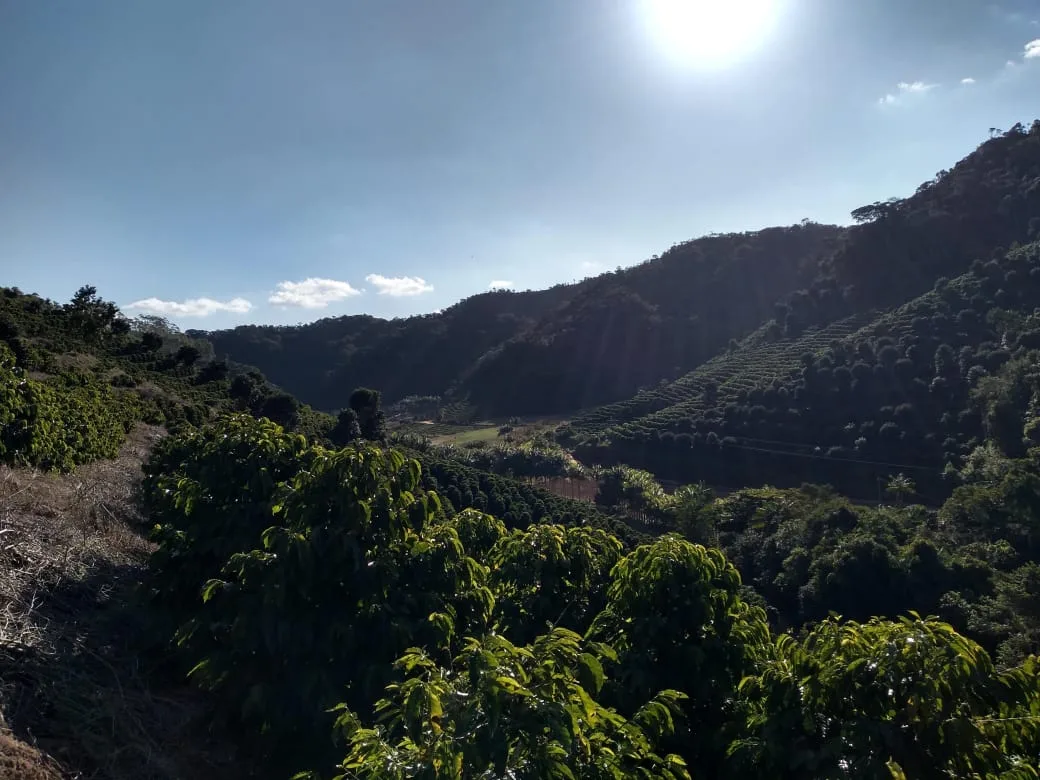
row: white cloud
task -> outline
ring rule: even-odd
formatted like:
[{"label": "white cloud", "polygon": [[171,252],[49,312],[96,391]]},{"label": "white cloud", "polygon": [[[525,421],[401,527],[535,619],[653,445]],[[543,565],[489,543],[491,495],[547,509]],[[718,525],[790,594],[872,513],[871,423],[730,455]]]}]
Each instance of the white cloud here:
[{"label": "white cloud", "polygon": [[901,93],[924,93],[930,91],[939,85],[935,84],[931,84],[919,81],[909,83],[905,82],[900,82],[897,86]]},{"label": "white cloud", "polygon": [[591,272],[599,270],[603,267],[599,262],[585,260],[581,264],[581,271]]},{"label": "white cloud", "polygon": [[909,95],[919,95],[924,94],[936,88],[939,84],[927,83],[919,80],[912,82],[901,82],[897,84],[897,92],[887,94],[878,101],[881,105],[891,105],[899,101],[901,97]]},{"label": "white cloud", "polygon": [[268,299],[269,303],[280,306],[291,306],[309,309],[326,308],[329,304],[360,294],[360,291],[352,287],[348,282],[321,278],[309,278],[299,282],[283,281],[278,283],[275,290]]},{"label": "white cloud", "polygon": [[960,83],[963,85],[972,85],[976,83],[975,79],[971,77],[962,78]]},{"label": "white cloud", "polygon": [[195,317],[204,317],[217,312],[246,313],[252,309],[252,305],[248,300],[241,298],[236,298],[226,301],[220,301],[208,298],[189,299],[181,302],[175,301],[166,301],[154,297],[132,302],[123,308],[142,312],[170,316]]},{"label": "white cloud", "polygon": [[367,282],[373,285],[381,295],[389,295],[395,297],[414,296],[434,291],[433,286],[420,277],[386,277],[379,274],[369,274],[366,278]]},{"label": "white cloud", "polygon": [[514,286],[514,282],[502,280],[494,280],[489,283],[488,289],[493,291],[498,290],[512,289]]},{"label": "white cloud", "polygon": [[1027,43],[1024,48],[1024,58],[1029,59],[1040,58],[1040,37]]}]

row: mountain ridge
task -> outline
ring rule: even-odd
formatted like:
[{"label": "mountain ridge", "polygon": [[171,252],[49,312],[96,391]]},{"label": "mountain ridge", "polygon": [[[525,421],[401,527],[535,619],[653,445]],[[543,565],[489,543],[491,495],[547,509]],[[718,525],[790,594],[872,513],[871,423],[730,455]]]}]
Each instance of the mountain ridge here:
[{"label": "mountain ridge", "polygon": [[273,381],[316,408],[339,409],[351,388],[361,385],[379,387],[389,402],[408,396],[441,396],[445,402],[466,402],[484,416],[564,414],[626,399],[663,381],[673,381],[760,328],[788,337],[866,311],[900,305],[929,289],[937,277],[963,274],[974,259],[998,256],[1010,245],[1040,234],[1040,120],[1027,130],[1022,124],[985,141],[952,168],[939,173],[907,197],[867,205],[851,212],[856,225],[845,227],[810,222],[744,233],[712,234],[680,243],[636,265],[540,291],[484,293],[461,301],[440,313],[392,320],[354,314],[300,326],[241,326],[230,330],[188,332],[211,341],[217,353],[259,368]]}]

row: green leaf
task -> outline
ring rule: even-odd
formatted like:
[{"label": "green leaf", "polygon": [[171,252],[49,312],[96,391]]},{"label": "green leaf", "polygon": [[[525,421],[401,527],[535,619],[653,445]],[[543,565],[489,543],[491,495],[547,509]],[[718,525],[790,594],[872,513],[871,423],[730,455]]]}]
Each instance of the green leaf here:
[{"label": "green leaf", "polygon": [[579,655],[577,672],[579,680],[582,686],[596,695],[600,692],[605,680],[605,674],[601,663],[596,657],[586,652]]}]

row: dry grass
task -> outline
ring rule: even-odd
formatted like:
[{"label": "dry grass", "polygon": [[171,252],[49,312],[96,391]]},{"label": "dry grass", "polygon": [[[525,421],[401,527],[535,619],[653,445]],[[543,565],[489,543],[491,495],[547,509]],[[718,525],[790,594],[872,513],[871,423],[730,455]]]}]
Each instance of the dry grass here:
[{"label": "dry grass", "polygon": [[0,731],[0,780],[62,780],[64,775],[56,761],[40,751],[18,740],[6,732]]},{"label": "dry grass", "polygon": [[[0,775],[21,780],[52,777],[129,779],[230,778],[245,774],[234,770],[233,756],[221,746],[209,743],[197,726],[205,707],[199,696],[179,683],[160,689],[145,677],[149,662],[141,659],[147,617],[134,606],[133,591],[151,546],[141,535],[135,499],[142,460],[161,430],[142,426],[130,437],[118,459],[88,465],[66,476],[0,468],[0,728],[8,726],[21,743],[4,736],[0,740]],[[42,750],[63,766],[63,775],[55,774],[55,763],[32,749]],[[37,767],[25,762],[37,754]],[[10,767],[23,766],[21,774]]]},{"label": "dry grass", "polygon": [[70,369],[74,369],[89,372],[100,362],[95,355],[77,352],[69,352],[55,356],[54,363],[59,373]]}]

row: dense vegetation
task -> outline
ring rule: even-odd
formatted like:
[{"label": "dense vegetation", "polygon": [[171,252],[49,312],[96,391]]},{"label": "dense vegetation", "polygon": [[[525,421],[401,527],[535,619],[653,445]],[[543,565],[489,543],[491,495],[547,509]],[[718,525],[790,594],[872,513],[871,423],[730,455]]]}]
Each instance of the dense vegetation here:
[{"label": "dense vegetation", "polygon": [[[709,365],[686,380],[682,389],[700,393],[629,421],[622,416],[632,405],[621,404],[575,420],[568,437],[586,436],[577,453],[580,459],[593,462],[623,462],[641,466],[670,479],[700,479],[720,485],[828,483],[859,497],[876,495],[878,483],[902,471],[912,475],[924,496],[944,497],[955,484],[946,467],[959,468],[970,453],[985,440],[993,440],[1008,454],[1020,456],[1038,437],[1036,417],[1040,402],[1040,373],[1036,372],[1040,327],[1033,310],[1040,304],[1040,244],[1031,244],[985,262],[976,262],[969,273],[950,281],[938,280],[933,291],[813,353],[808,337],[793,343],[806,351],[794,362],[795,349],[778,347],[773,354],[789,356],[787,365],[752,361],[760,346],[737,350],[725,360],[737,381],[713,382]],[[611,412],[620,423],[608,428]]]},{"label": "dense vegetation", "polygon": [[116,396],[109,387],[98,384],[86,376],[67,373],[47,382],[30,379],[15,364],[14,354],[0,342],[0,461],[49,469],[68,470],[78,464],[115,455],[139,410],[132,398]]},{"label": "dense vegetation", "polygon": [[[1040,681],[1036,659],[998,668],[986,650],[934,619],[848,621],[822,615],[802,637],[772,633],[764,610],[745,601],[738,572],[723,554],[672,534],[634,548],[596,528],[535,523],[516,529],[474,509],[456,512],[423,487],[420,463],[364,443],[337,452],[315,447],[269,423],[237,416],[211,430],[169,439],[155,456],[146,485],[159,543],[149,587],[154,606],[175,624],[178,650],[193,679],[213,692],[224,722],[284,771],[307,770],[326,777],[338,754],[342,778],[611,777],[860,777],[1032,776],[1040,749]],[[849,524],[806,515],[777,496],[762,496],[722,532],[736,532],[741,522],[775,531],[776,524],[803,522],[807,534],[840,534]],[[821,587],[863,589],[862,563],[816,573]],[[864,543],[836,545],[834,567]],[[921,582],[936,562],[917,549]],[[900,609],[903,604],[877,601],[853,609]],[[833,592],[819,597],[845,605]]]},{"label": "dense vegetation", "polygon": [[103,300],[93,287],[83,286],[69,303],[61,304],[11,288],[0,288],[0,460],[14,460],[48,468],[65,469],[97,458],[114,456],[132,423],[140,421],[172,427],[201,424],[224,412],[246,410],[314,436],[326,435],[334,422],[271,385],[257,370],[214,359],[209,342],[188,338],[169,322],[157,317],[126,318],[113,303]]},{"label": "dense vegetation", "polygon": [[679,244],[639,265],[543,292],[485,294],[471,298],[439,314],[387,322],[369,317],[342,317],[296,327],[249,326],[207,334],[219,353],[255,365],[304,400],[326,410],[342,408],[348,389],[361,384],[381,388],[391,402],[413,395],[440,395],[469,402],[484,415],[558,413],[618,400],[665,380],[674,380],[760,326],[768,325],[772,337],[798,338],[804,331],[876,309],[897,306],[929,289],[937,278],[960,276],[975,259],[987,259],[1040,234],[1040,122],[1028,130],[1020,125],[987,141],[949,171],[941,171],[909,197],[870,204],[852,212],[858,224],[847,230],[811,223],[744,234],[714,235]]},{"label": "dense vegetation", "polygon": [[277,384],[318,409],[333,411],[345,407],[350,390],[359,386],[378,387],[389,401],[399,401],[411,396],[438,396],[446,391],[470,365],[491,348],[519,334],[574,295],[574,286],[560,285],[548,290],[519,293],[504,291],[486,293],[463,300],[439,313],[389,321],[365,315],[326,318],[301,326],[241,326],[232,330],[188,333],[211,341],[217,354],[258,367]]},{"label": "dense vegetation", "polygon": [[812,281],[819,259],[835,249],[840,229],[808,223],[795,227],[707,237],[678,245],[641,265],[540,292],[499,292],[474,296],[438,314],[388,321],[358,316],[327,319],[297,327],[248,326],[205,334],[219,354],[253,365],[305,401],[326,410],[343,408],[350,389],[359,385],[379,387],[390,402],[414,395],[446,394],[469,401],[484,414],[519,414],[567,410],[621,398],[665,376],[673,377],[707,359],[733,337],[742,337],[772,313],[772,302]]},{"label": "dense vegetation", "polygon": [[899,476],[885,486],[885,503],[877,508],[859,506],[829,489],[811,486],[798,489],[746,488],[720,498],[703,485],[689,485],[667,494],[649,473],[622,467],[605,471],[597,501],[609,510],[646,518],[661,529],[679,532],[687,539],[723,550],[751,591],[745,597],[766,608],[773,626],[798,631],[834,613],[858,620],[916,612],[941,616],[1003,663],[1012,665],[1040,648],[1040,448],[1021,459],[1006,459],[991,444],[974,453],[956,491],[937,511],[908,503],[914,492],[913,481]]},{"label": "dense vegetation", "polygon": [[[777,304],[774,318],[749,337],[676,381],[642,391],[633,398],[579,414],[559,434],[581,460],[593,463],[629,463],[676,481],[704,480],[717,485],[828,483],[862,499],[877,495],[879,485],[901,471],[912,475],[924,498],[941,501],[955,484],[943,478],[985,439],[995,439],[1009,454],[1021,455],[1035,435],[1037,321],[1033,312],[1040,304],[1040,245],[1018,243],[1040,234],[1040,121],[1027,131],[1020,126],[983,144],[976,152],[907,199],[856,210],[863,223],[851,229],[843,247],[823,265],[820,278],[810,287]],[[886,281],[871,287],[867,278]]]},{"label": "dense vegetation", "polygon": [[551,522],[559,524],[588,526],[606,529],[623,540],[633,541],[642,537],[644,531],[639,527],[633,528],[625,524],[629,514],[619,507],[616,512],[607,512],[587,502],[560,497],[536,486],[474,468],[456,459],[428,452],[415,454],[424,467],[422,483],[426,489],[437,491],[447,506],[457,508],[472,508],[494,514],[512,527],[526,527],[533,523]]}]

